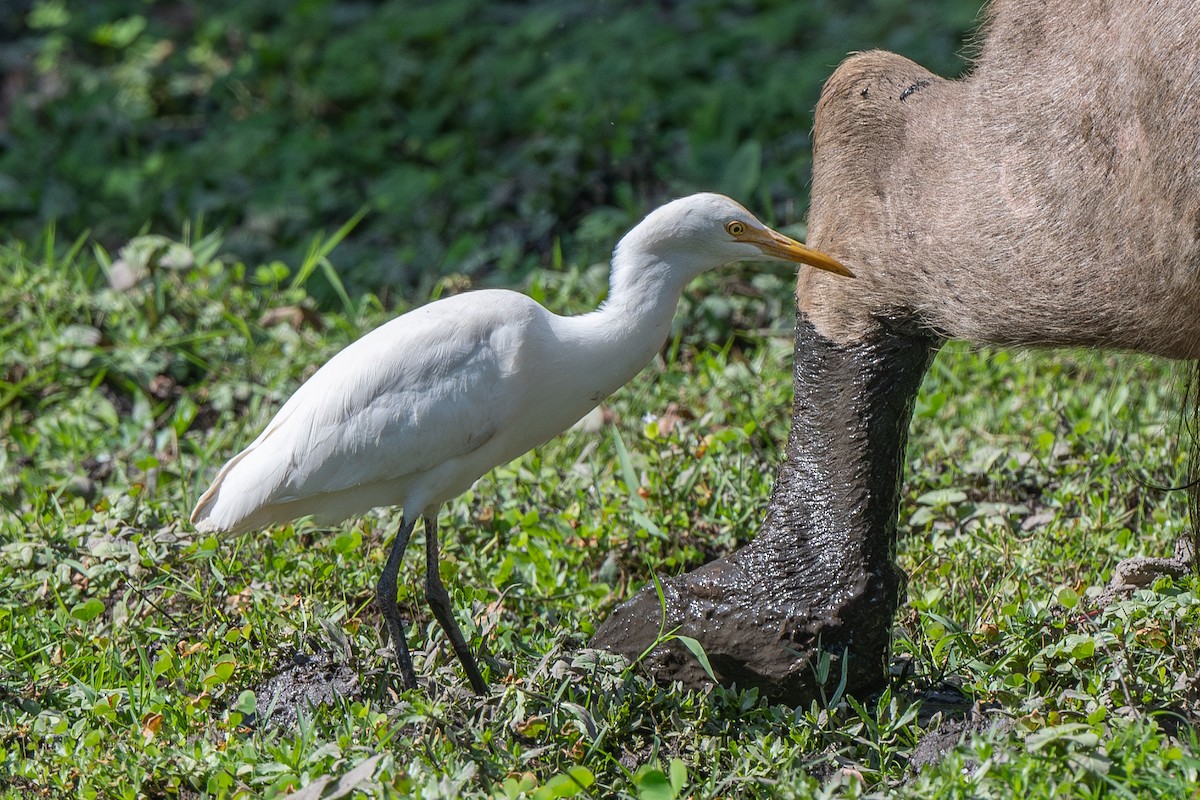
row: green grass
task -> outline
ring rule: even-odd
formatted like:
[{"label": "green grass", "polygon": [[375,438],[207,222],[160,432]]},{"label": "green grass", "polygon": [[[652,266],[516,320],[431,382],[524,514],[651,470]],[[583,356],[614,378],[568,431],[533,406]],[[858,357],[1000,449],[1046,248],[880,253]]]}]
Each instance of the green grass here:
[{"label": "green grass", "polygon": [[[761,517],[787,432],[791,390],[790,275],[763,265],[705,279],[689,294],[666,358],[604,404],[610,419],[598,432],[574,430],[493,473],[443,510],[443,574],[468,637],[512,665],[511,673],[492,672],[493,697],[471,697],[446,642],[422,603],[419,533],[400,575],[418,671],[435,682],[432,691],[399,693],[385,681],[372,593],[398,514],[386,509],[329,530],[305,523],[221,540],[195,534],[185,516],[219,464],[251,439],[311,368],[389,315],[373,297],[346,297],[338,311],[309,314],[298,328],[263,319],[272,309],[311,308],[303,277],[322,271],[319,246],[307,265],[249,267],[221,257],[218,240],[195,236],[182,247],[148,239],[145,276],[127,292],[106,288],[114,258],[82,241],[45,243],[0,245],[0,343],[0,767],[4,797],[273,797],[331,776],[357,781],[358,797],[794,797],[893,794],[912,797],[1191,796],[1200,784],[1196,738],[1198,583],[1165,580],[1091,616],[1079,606],[1126,556],[1166,554],[1185,525],[1185,499],[1153,488],[1178,483],[1182,462],[1172,443],[1175,370],[1161,361],[1093,353],[1015,354],[950,346],[940,355],[922,390],[913,427],[899,557],[912,578],[896,629],[896,651],[915,671],[880,696],[789,709],[740,690],[696,693],[653,683],[584,648],[596,623],[656,574],[678,574],[747,542]],[[300,653],[320,650],[350,664],[362,691],[282,727],[262,723],[267,698],[253,691]],[[917,771],[910,764],[913,747],[930,725],[910,698],[916,689],[952,681],[1007,724]],[[595,304],[605,289],[604,268],[576,266],[525,288],[557,309],[577,311]]]}]

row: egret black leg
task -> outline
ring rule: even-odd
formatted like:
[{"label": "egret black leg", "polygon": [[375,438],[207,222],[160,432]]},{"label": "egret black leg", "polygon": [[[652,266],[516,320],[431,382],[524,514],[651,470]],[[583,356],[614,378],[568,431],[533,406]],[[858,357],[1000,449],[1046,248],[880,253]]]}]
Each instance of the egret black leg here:
[{"label": "egret black leg", "polygon": [[398,570],[416,521],[415,515],[411,520],[405,513],[393,542],[391,550],[382,574],[377,585],[376,602],[386,622],[402,678],[407,689],[412,689],[418,687],[397,604],[397,580]]},{"label": "egret black leg", "polygon": [[426,570],[426,597],[433,614],[447,635],[456,654],[476,694],[481,695],[487,694],[488,686],[481,674],[462,634],[455,621],[449,596],[440,578],[436,516],[424,516],[427,561]]}]

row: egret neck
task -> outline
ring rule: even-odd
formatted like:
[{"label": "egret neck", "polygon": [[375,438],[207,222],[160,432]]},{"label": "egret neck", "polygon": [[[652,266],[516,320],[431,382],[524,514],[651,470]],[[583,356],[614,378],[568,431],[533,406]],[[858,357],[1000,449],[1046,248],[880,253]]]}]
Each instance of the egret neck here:
[{"label": "egret neck", "polygon": [[667,340],[678,303],[686,284],[702,270],[692,271],[675,268],[657,255],[618,248],[613,258],[609,295],[596,311],[567,319],[573,335],[579,342],[579,355],[594,366],[591,383],[596,393],[603,392],[598,400],[619,388],[649,363]]}]

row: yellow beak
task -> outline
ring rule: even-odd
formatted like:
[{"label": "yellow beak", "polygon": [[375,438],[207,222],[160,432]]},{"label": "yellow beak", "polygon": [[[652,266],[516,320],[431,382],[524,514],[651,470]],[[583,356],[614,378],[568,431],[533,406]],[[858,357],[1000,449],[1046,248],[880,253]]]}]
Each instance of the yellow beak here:
[{"label": "yellow beak", "polygon": [[847,277],[855,277],[851,271],[834,258],[822,252],[809,247],[769,228],[761,231],[749,227],[741,239],[758,247],[767,256],[787,261],[801,263]]}]

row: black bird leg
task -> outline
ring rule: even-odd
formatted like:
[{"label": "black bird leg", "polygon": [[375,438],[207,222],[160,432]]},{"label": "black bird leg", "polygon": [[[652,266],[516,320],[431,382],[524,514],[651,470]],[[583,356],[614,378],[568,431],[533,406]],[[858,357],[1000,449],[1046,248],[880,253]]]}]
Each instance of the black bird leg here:
[{"label": "black bird leg", "polygon": [[405,513],[393,542],[392,548],[377,586],[376,602],[386,622],[402,678],[407,689],[417,688],[417,682],[397,605],[397,580],[398,570],[416,521],[415,515],[411,520]]},{"label": "black bird leg", "polygon": [[476,694],[483,695],[488,694],[488,685],[482,676],[463,636],[455,621],[449,596],[440,578],[436,515],[424,516],[427,561],[426,570],[426,597],[432,612],[446,634]]}]

